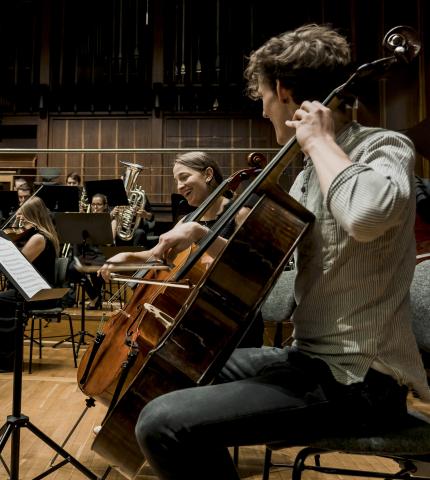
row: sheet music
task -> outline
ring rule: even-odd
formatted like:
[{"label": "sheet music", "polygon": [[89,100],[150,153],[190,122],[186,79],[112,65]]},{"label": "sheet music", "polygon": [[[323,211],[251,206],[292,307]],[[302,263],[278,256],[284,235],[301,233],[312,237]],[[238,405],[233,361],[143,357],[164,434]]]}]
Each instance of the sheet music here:
[{"label": "sheet music", "polygon": [[51,287],[17,248],[11,241],[0,237],[0,264],[7,275],[11,277],[27,297],[30,299],[41,290],[46,289],[50,289]]}]

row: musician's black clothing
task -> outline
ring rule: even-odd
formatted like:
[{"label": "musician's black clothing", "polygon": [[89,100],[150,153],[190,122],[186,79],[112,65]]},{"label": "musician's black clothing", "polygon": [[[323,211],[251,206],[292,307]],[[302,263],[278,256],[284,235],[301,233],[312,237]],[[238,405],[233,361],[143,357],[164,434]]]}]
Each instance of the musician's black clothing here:
[{"label": "musician's black clothing", "polygon": [[[16,289],[9,282],[7,290],[0,292],[0,371],[10,371],[13,366],[14,343],[16,323],[15,315],[17,301],[21,299]],[[55,275],[55,266],[56,252],[53,243],[44,235],[46,243],[44,249],[32,263],[34,267],[47,282],[54,287]],[[46,309],[56,307],[58,303],[56,299],[26,303],[26,309]],[[37,233],[44,234],[33,227],[28,233],[28,239]]]}]

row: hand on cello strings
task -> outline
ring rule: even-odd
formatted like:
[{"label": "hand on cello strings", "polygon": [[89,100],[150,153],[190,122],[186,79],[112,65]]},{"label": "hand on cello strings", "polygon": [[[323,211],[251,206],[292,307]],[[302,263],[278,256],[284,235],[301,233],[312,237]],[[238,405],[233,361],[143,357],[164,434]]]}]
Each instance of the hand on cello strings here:
[{"label": "hand on cello strings", "polygon": [[[110,279],[112,274],[117,268],[118,264],[124,264],[133,262],[142,264],[159,261],[167,265],[174,261],[176,255],[201,240],[208,234],[209,228],[202,225],[196,222],[178,223],[172,230],[160,235],[158,244],[151,249],[139,252],[122,252],[112,257],[98,270],[98,274],[106,281]],[[215,256],[225,244],[226,240],[222,237],[218,237],[209,248],[207,252],[211,257]]]},{"label": "hand on cello strings", "polygon": [[[185,223],[180,223],[171,230],[161,235],[158,243],[151,251],[154,258],[158,259],[162,259],[166,261],[173,260],[176,255],[190,246],[199,242],[209,233],[210,229],[207,227],[196,222],[189,222]],[[222,237],[218,237],[208,249],[207,252],[210,256],[214,257],[225,244],[227,240]]]}]

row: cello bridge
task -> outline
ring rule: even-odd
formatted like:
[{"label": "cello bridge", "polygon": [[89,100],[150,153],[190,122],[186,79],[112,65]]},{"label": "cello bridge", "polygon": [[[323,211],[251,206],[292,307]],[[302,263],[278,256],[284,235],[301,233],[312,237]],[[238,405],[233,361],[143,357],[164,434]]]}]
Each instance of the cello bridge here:
[{"label": "cello bridge", "polygon": [[173,318],[158,308],[151,304],[145,302],[144,306],[145,310],[146,310],[155,316],[161,322],[164,327],[169,328],[174,325],[174,318]]}]

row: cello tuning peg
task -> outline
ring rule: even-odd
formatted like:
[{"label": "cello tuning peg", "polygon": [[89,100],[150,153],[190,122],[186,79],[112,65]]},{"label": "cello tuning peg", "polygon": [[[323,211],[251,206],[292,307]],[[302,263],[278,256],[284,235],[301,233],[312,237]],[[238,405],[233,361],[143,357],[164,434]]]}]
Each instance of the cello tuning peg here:
[{"label": "cello tuning peg", "polygon": [[421,44],[419,40],[418,33],[412,28],[408,26],[397,26],[388,31],[383,40],[383,46],[394,53],[394,56],[408,63],[417,56],[421,48]]}]

